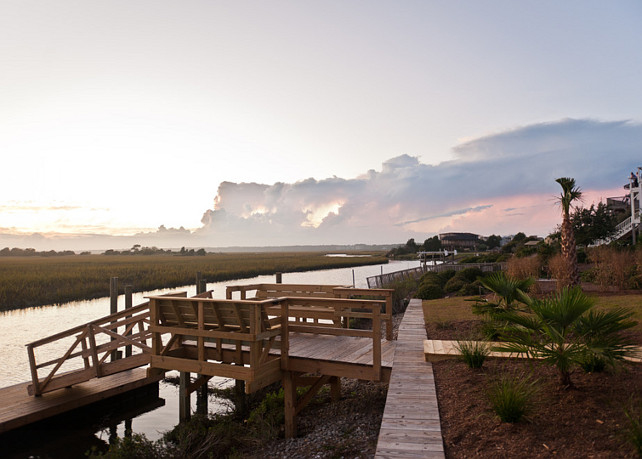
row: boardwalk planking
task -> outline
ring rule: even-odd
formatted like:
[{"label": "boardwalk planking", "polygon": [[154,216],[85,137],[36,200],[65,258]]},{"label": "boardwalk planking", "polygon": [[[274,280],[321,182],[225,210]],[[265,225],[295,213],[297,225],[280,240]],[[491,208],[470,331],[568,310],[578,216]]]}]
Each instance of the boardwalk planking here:
[{"label": "boardwalk planking", "polygon": [[144,367],[136,369],[129,370],[102,378],[93,379],[68,388],[55,391],[36,397],[28,395],[27,389],[28,383],[18,384],[0,389],[0,433],[20,427],[117,395],[133,390],[158,381],[159,377],[151,378],[147,376],[147,371]]},{"label": "boardwalk planking", "polygon": [[423,342],[426,337],[423,313],[420,300],[411,300],[400,325],[389,387],[375,457],[380,459],[387,458],[445,458],[432,366],[424,360]]}]

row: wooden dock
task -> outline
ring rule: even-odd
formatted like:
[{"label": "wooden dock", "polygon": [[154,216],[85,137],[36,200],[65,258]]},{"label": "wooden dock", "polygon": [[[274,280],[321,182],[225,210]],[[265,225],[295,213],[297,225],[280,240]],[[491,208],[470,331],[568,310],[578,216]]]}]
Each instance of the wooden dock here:
[{"label": "wooden dock", "polygon": [[437,401],[436,391],[431,363],[425,362],[423,345],[426,335],[421,300],[410,300],[410,302],[400,325],[392,371],[375,457],[380,459],[387,458],[445,458],[441,432],[439,412]]},{"label": "wooden dock", "polygon": [[[296,417],[323,385],[329,384],[334,400],[340,395],[340,377],[389,382],[396,344],[392,339],[381,340],[382,323],[386,323],[386,336],[391,338],[391,291],[354,289],[329,286],[332,297],[292,296],[251,300],[213,299],[208,291],[189,298],[182,292],[150,297],[150,301],[28,344],[32,381],[0,390],[0,433],[33,423],[159,381],[167,370],[181,371],[180,418],[187,419],[190,415],[189,395],[207,383],[214,376],[233,378],[250,393],[279,381],[283,384],[285,395],[285,437],[296,436]],[[38,358],[42,347],[61,340],[71,344],[61,356]],[[295,289],[299,293],[308,288],[313,296],[324,286],[279,285],[278,294]],[[360,323],[364,328],[350,329],[351,322]],[[76,366],[75,370],[62,371],[67,364]],[[301,396],[296,387],[309,387]],[[197,374],[193,382],[190,374]]]},{"label": "wooden dock", "polygon": [[28,394],[27,387],[30,383],[24,383],[11,386],[0,389],[0,434],[60,414],[136,389],[158,382],[161,377],[148,377],[146,368],[136,368],[101,378],[97,378],[75,385],[71,387],[50,392],[37,397]]}]

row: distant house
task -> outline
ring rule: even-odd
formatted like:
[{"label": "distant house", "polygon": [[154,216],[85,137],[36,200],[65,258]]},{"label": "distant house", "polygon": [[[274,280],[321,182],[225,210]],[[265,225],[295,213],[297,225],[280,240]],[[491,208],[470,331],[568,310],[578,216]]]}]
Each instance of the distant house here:
[{"label": "distant house", "polygon": [[443,233],[438,235],[442,248],[450,250],[475,250],[481,241],[479,235],[468,233]]}]

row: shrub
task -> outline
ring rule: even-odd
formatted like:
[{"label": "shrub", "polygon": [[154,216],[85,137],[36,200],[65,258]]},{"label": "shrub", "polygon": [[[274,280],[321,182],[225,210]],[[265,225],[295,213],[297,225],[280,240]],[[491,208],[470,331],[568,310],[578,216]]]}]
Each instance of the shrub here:
[{"label": "shrub", "polygon": [[548,271],[550,276],[556,280],[557,289],[560,290],[563,286],[564,279],[566,271],[566,264],[561,254],[556,254],[549,259],[548,266]]},{"label": "shrub", "polygon": [[419,287],[417,293],[417,297],[424,300],[435,299],[442,298],[444,295],[444,291],[441,286],[435,283],[429,282],[423,282]]},{"label": "shrub", "polygon": [[461,288],[457,293],[461,296],[466,296],[479,295],[481,290],[481,283],[478,281],[474,281],[476,282],[464,284]]},{"label": "shrub", "polygon": [[597,373],[602,372],[606,369],[607,361],[603,357],[590,353],[585,356],[579,359],[579,364],[583,371],[587,373]]},{"label": "shrub", "polygon": [[476,341],[457,341],[456,348],[461,355],[460,357],[470,368],[475,369],[481,368],[490,351],[488,347],[484,342]]},{"label": "shrub", "polygon": [[446,281],[440,276],[440,274],[435,272],[429,271],[424,274],[419,280],[420,285],[421,284],[426,283],[433,283],[438,285],[441,287],[443,287]]},{"label": "shrub", "polygon": [[94,447],[85,454],[89,457],[94,458],[121,459],[137,458],[144,459],[158,459],[175,457],[171,446],[166,444],[162,441],[155,442],[150,440],[143,434],[137,434],[135,433],[131,436],[127,436],[123,438],[115,437],[111,442],[109,450],[105,452],[100,452]]},{"label": "shrub", "polygon": [[447,281],[444,287],[445,292],[450,293],[458,292],[466,283],[467,282],[463,279],[455,277],[454,277]]},{"label": "shrub", "polygon": [[384,288],[393,289],[393,314],[397,314],[403,312],[407,306],[409,297],[414,294],[418,287],[418,280],[410,278],[412,279],[408,279],[398,280],[384,286]]},{"label": "shrub", "polygon": [[455,276],[456,272],[455,270],[448,270],[440,272],[439,271],[438,275],[441,280],[442,286],[446,284],[451,278]]},{"label": "shrub", "polygon": [[539,273],[541,265],[537,255],[532,257],[523,257],[525,258],[512,257],[507,263],[507,274],[511,277],[518,279],[526,279],[531,277],[535,278],[539,277]]},{"label": "shrub", "polygon": [[479,277],[483,276],[483,272],[478,268],[465,268],[455,274],[454,278],[459,278],[468,282],[474,282]]},{"label": "shrub", "polygon": [[493,410],[498,416],[502,422],[506,422],[513,423],[518,422],[525,416],[532,411],[534,398],[537,392],[536,381],[528,377],[517,377],[504,375],[496,383],[492,385],[489,391],[489,398]]},{"label": "shrub", "polygon": [[627,250],[619,250],[612,247],[602,246],[592,249],[589,253],[590,261],[594,264],[594,270],[595,282],[603,288],[613,286],[619,289],[625,288],[630,285],[635,275],[635,258],[634,254]]}]

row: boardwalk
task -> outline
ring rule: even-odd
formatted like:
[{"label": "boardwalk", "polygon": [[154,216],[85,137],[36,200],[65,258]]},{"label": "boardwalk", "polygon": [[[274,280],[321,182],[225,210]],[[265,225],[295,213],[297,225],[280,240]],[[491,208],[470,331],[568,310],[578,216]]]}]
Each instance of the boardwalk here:
[{"label": "boardwalk", "polygon": [[394,360],[375,458],[445,458],[440,426],[439,412],[431,363],[425,362],[423,345],[426,335],[421,300],[411,300],[400,325]]},{"label": "boardwalk", "polygon": [[30,396],[27,390],[28,383],[18,384],[0,389],[0,433],[14,429],[103,400],[110,397],[157,382],[160,378],[148,378],[146,369],[140,368],[122,372],[102,378],[94,379],[63,389],[44,394],[38,397]]}]

